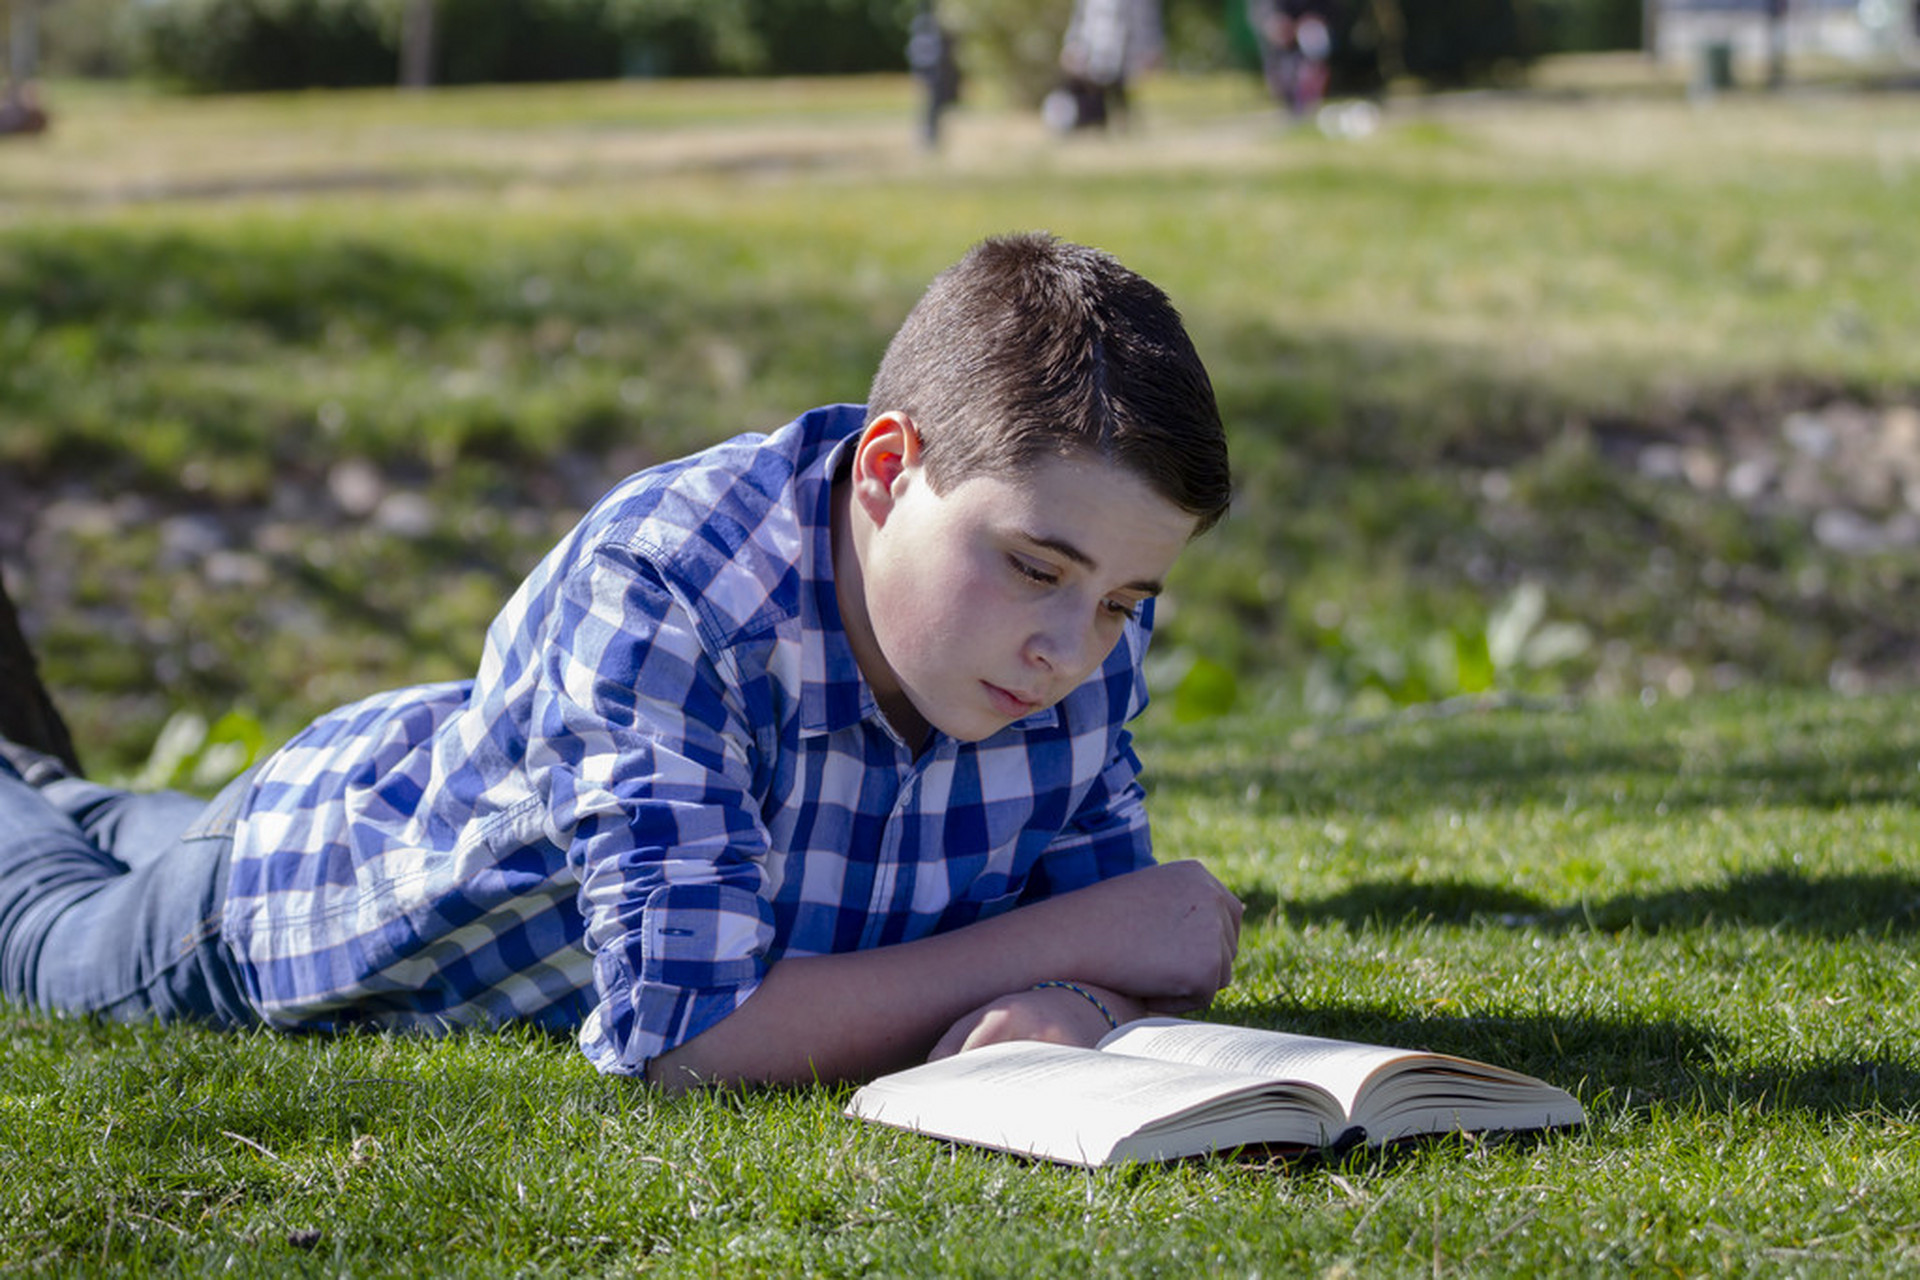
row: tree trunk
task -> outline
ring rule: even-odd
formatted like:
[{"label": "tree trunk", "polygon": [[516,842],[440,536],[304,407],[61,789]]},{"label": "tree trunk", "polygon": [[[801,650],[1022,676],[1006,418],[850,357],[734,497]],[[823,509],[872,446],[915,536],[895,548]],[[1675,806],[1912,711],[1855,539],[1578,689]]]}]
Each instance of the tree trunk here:
[{"label": "tree trunk", "polygon": [[1787,78],[1787,24],[1789,13],[1789,0],[1768,0],[1768,65],[1767,84],[1770,89],[1777,90],[1785,86]]},{"label": "tree trunk", "polygon": [[39,0],[13,0],[7,5],[9,41],[8,60],[9,77],[13,87],[18,91],[36,78],[38,70],[39,42]]},{"label": "tree trunk", "polygon": [[0,582],[0,734],[18,744],[57,757],[75,774],[82,772],[67,726],[40,678],[33,653],[22,630],[15,608]]},{"label": "tree trunk", "polygon": [[1404,48],[1406,29],[1405,17],[1398,0],[1373,0],[1372,11],[1378,34],[1377,66],[1383,85],[1388,85],[1405,73]]},{"label": "tree trunk", "polygon": [[436,48],[436,0],[406,0],[402,18],[400,83],[403,88],[422,89],[432,85]]}]

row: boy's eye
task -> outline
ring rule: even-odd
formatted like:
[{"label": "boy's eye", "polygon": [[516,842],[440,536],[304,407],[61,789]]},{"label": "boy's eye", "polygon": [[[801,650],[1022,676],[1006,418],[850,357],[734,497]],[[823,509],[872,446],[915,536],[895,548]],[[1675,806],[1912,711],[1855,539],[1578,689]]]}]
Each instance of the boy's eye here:
[{"label": "boy's eye", "polygon": [[[1060,582],[1060,574],[1047,566],[1018,554],[1008,554],[1007,562],[1014,572],[1023,579],[1038,586],[1054,586]],[[1122,621],[1132,620],[1138,615],[1139,605],[1123,599],[1108,598],[1101,600],[1100,607],[1107,616]]]},{"label": "boy's eye", "polygon": [[1013,569],[1024,578],[1039,585],[1054,585],[1058,580],[1058,575],[1047,569],[1018,555],[1009,555],[1008,560]]}]

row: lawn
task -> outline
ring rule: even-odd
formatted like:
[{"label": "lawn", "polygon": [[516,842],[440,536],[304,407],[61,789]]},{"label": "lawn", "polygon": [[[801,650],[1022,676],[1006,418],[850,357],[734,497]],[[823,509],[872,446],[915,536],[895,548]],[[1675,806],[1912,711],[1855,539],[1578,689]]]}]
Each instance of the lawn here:
[{"label": "lawn", "polygon": [[1905,699],[1754,694],[1358,723],[1251,718],[1157,734],[1148,749],[1163,849],[1206,858],[1251,905],[1238,982],[1212,1010],[1217,1018],[1456,1051],[1511,1064],[1572,1088],[1591,1114],[1585,1131],[1502,1143],[1447,1140],[1333,1162],[1279,1163],[1252,1156],[1088,1173],[961,1149],[844,1120],[842,1090],[661,1099],[630,1082],[597,1077],[568,1044],[525,1035],[305,1040],[101,1028],[16,1014],[0,1022],[0,1180],[12,1202],[0,1234],[0,1271],[87,1273],[99,1269],[388,1274],[1410,1275],[1527,1273],[1830,1274],[1920,1271],[1920,877],[1913,869],[1920,824],[1912,799],[1920,733]]},{"label": "lawn", "polygon": [[[1920,660],[1920,421],[1910,335],[1918,331],[1920,101],[1899,93],[1727,97],[1704,109],[1656,83],[1622,95],[1395,101],[1364,140],[1286,132],[1244,81],[1152,81],[1130,134],[1059,142],[1029,117],[983,104],[963,110],[942,155],[917,150],[907,81],[612,86],[181,100],[76,86],[56,95],[56,132],[0,155],[0,557],[75,719],[104,766],[129,767],[179,706],[217,717],[238,704],[278,738],[318,711],[393,681],[467,670],[485,619],[545,545],[615,477],[648,460],[863,392],[880,349],[927,279],[983,233],[1040,225],[1108,247],[1166,286],[1189,317],[1233,430],[1237,510],[1175,579],[1160,644],[1167,703],[1339,712],[1497,688],[1615,695],[1778,684],[1855,689],[1907,684]],[[1499,644],[1495,619],[1523,598],[1565,644]]]},{"label": "lawn", "polygon": [[1916,661],[1920,663],[1919,403],[1920,99],[1824,89],[1696,103],[1640,74],[1609,92],[1396,100],[1365,139],[1284,131],[1245,82],[1153,81],[1131,133],[1062,143],[1021,114],[972,103],[938,156],[918,152],[905,80],[183,98],[55,85],[53,134],[0,148],[0,562],[90,763],[101,773],[192,771],[157,735],[183,709],[254,747],[360,692],[469,670],[486,620],[535,556],[617,475],[697,444],[863,393],[873,361],[926,279],[984,233],[1039,225],[1110,248],[1170,290],[1216,378],[1240,473],[1234,512],[1171,579],[1143,742],[1165,854],[1202,857],[1251,905],[1239,979],[1213,1016],[1487,1056],[1574,1089],[1592,1115],[1585,1131],[1514,1143],[1439,1142],[1327,1164],[1238,1159],[1076,1174],[845,1122],[835,1090],[665,1100],[591,1072],[567,1044],[512,1033],[445,1040],[239,1038],[0,1015],[0,1271],[215,1270],[347,1273],[1328,1274],[1920,1270]]}]

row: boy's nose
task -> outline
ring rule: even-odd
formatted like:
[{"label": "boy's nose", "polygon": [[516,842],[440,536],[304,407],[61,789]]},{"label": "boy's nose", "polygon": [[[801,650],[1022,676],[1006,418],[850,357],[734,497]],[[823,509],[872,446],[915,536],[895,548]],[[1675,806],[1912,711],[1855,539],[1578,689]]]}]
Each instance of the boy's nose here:
[{"label": "boy's nose", "polygon": [[1058,618],[1036,631],[1029,643],[1029,651],[1038,662],[1052,672],[1077,672],[1083,668],[1088,647],[1095,641],[1090,628],[1064,618]]}]

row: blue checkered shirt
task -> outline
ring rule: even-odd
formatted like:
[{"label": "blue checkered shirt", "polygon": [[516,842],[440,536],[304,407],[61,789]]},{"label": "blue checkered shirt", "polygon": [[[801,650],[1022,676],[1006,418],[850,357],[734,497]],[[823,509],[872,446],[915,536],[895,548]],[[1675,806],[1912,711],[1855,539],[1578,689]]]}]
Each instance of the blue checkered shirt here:
[{"label": "blue checkered shirt", "polygon": [[1103,668],[1061,703],[973,744],[936,734],[917,759],[886,725],[843,632],[831,574],[829,495],[838,447],[862,427],[860,407],[818,409],[769,436],[745,436],[630,478],[605,497],[525,581],[490,628],[476,677],[377,695],[319,719],[261,765],[235,839],[224,926],[253,1002],[269,1024],[287,1028],[451,1027],[519,1019],[578,1030],[582,1050],[601,1070],[630,1073],[734,1011],[780,958],[879,947],[944,931],[1150,863],[1148,830],[1125,722],[1145,704],[1140,671],[1149,621],[1131,625]]}]

